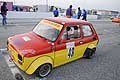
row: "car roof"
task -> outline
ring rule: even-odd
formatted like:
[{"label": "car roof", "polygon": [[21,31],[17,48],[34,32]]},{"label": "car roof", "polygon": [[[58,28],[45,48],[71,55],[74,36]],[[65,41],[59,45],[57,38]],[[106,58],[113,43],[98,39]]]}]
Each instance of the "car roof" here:
[{"label": "car roof", "polygon": [[47,20],[61,24],[64,24],[62,25],[67,24],[69,25],[70,24],[79,24],[77,23],[82,24],[91,24],[87,21],[77,19],[71,18],[61,17],[63,18],[57,17],[52,17],[50,18],[45,18],[45,20]]}]

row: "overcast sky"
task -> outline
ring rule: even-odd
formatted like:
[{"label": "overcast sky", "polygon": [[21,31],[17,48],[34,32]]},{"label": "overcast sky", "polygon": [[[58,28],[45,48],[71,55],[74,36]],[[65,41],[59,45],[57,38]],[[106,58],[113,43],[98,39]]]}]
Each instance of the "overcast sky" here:
[{"label": "overcast sky", "polygon": [[120,0],[0,0],[1,1],[12,1],[16,3],[14,4],[23,5],[31,5],[44,4],[48,3],[48,5],[52,5],[64,8],[67,8],[71,3],[73,6],[73,8],[76,8],[80,6],[81,8],[90,9],[98,9],[111,10],[120,11]]}]

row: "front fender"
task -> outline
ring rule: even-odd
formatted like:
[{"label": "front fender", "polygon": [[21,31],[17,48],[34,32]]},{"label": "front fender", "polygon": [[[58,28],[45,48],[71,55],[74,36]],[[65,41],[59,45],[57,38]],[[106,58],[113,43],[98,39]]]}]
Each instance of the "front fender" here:
[{"label": "front fender", "polygon": [[46,63],[50,63],[53,67],[53,61],[51,57],[47,56],[44,56],[40,57],[33,61],[32,63],[26,71],[27,74],[33,74],[36,70],[38,68],[42,65]]}]

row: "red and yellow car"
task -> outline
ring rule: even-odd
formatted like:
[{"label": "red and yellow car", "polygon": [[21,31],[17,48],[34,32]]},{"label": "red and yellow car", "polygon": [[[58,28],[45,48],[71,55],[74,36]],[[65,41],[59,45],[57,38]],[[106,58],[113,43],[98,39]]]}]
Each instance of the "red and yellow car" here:
[{"label": "red and yellow car", "polygon": [[97,34],[92,24],[86,21],[79,20],[75,19],[67,18],[48,18],[40,21],[34,28],[31,32],[29,32],[22,34],[16,35],[8,38],[7,45],[7,49],[8,47],[9,54],[12,59],[17,66],[26,73],[29,74],[33,74],[35,71],[40,77],[44,77],[46,76],[51,72],[52,68],[62,65],[83,57],[90,58],[95,54],[96,48],[99,41],[98,35]]}]

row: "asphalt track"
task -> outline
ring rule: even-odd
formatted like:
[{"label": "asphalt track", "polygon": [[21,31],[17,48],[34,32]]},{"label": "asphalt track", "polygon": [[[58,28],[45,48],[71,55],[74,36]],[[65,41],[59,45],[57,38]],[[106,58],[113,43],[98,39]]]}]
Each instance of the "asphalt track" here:
[{"label": "asphalt track", "polygon": [[[41,80],[120,80],[120,59],[120,27],[118,23],[113,23],[110,21],[91,21],[89,22],[93,23],[96,29],[99,36],[100,40],[99,44],[97,48],[96,55],[91,59],[79,59],[75,61],[65,65],[61,66],[57,68],[53,69],[52,73],[47,77]],[[0,80],[14,80],[15,73],[19,73],[27,80],[40,80],[40,79],[34,75],[28,76],[30,75],[27,75],[16,67],[12,62],[9,62],[9,59],[5,50],[4,49],[5,53],[0,52]],[[0,48],[3,49],[6,47],[6,41],[8,37],[13,35],[22,33],[26,32],[31,31],[34,26],[37,22],[37,21],[30,22],[24,23],[24,21],[23,19],[23,23],[16,22],[8,24],[7,26],[0,26]]]}]

